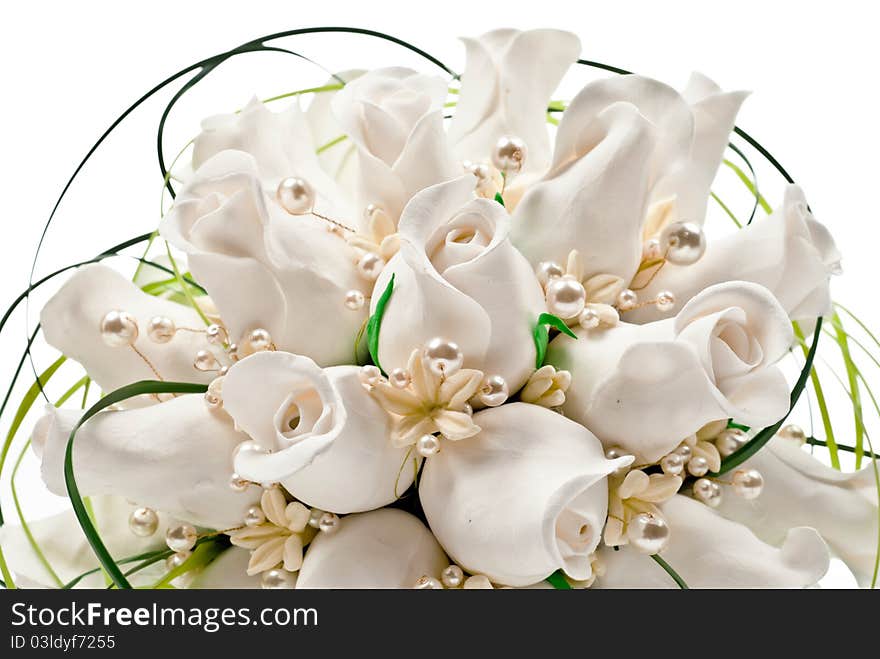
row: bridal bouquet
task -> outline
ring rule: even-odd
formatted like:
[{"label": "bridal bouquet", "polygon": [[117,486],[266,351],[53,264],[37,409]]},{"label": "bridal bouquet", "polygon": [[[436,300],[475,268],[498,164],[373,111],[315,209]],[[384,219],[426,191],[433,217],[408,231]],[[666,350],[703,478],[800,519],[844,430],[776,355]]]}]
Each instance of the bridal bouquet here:
[{"label": "bridal bouquet", "polygon": [[[28,523],[16,496],[21,525],[2,527],[0,562],[6,587],[421,588],[808,587],[822,579],[832,557],[844,561],[862,587],[877,582],[878,478],[860,403],[870,389],[852,357],[856,345],[829,293],[829,278],[839,270],[840,255],[828,230],[815,218],[800,187],[789,185],[775,210],[763,199],[744,151],[728,145],[745,92],[725,90],[696,73],[681,92],[647,77],[613,73],[589,83],[569,101],[553,95],[571,65],[609,67],[579,60],[580,42],[567,32],[498,30],[466,40],[466,67],[460,76],[417,48],[443,75],[400,68],[340,72],[324,83],[209,118],[161,182],[176,196],[153,234],[146,234],[73,269],[39,315],[46,341],[62,354],[24,399],[4,448],[3,459],[23,418],[65,358],[83,366],[84,376],[44,410],[29,436],[48,490],[71,499],[72,512]],[[814,363],[821,335],[842,352],[855,422],[852,441],[835,436]],[[754,201],[751,218],[738,217],[711,188],[720,168],[737,173]],[[820,400],[825,438],[785,421],[796,403]],[[133,278],[99,262],[143,242],[149,245]],[[302,29],[255,41],[189,68],[202,78],[226,59]],[[703,227],[710,207],[729,214],[738,227],[714,237]],[[848,450],[859,469],[843,473],[838,456]],[[736,134],[788,175],[746,132]]]}]

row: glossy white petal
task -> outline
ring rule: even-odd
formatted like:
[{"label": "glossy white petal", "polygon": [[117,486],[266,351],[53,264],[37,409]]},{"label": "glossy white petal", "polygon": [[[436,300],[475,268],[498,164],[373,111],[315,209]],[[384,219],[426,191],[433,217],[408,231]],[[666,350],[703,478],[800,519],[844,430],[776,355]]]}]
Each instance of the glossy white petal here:
[{"label": "glossy white petal", "polygon": [[755,468],[763,475],[764,483],[761,495],[751,501],[735,495],[732,488],[726,487],[719,514],[750,527],[765,542],[778,545],[792,526],[807,526],[815,528],[828,544],[831,550],[847,564],[863,587],[869,586],[873,574],[878,542],[878,501],[873,469],[870,465],[855,473],[842,473],[827,466],[794,443],[776,437],[745,464],[743,468]]},{"label": "glossy white petal", "polygon": [[[229,417],[207,409],[202,395],[181,395],[167,402],[140,409],[100,412],[79,429],[74,442],[73,465],[78,488],[82,496],[113,494],[203,527],[225,529],[240,525],[246,509],[259,500],[260,488],[252,487],[240,493],[229,488],[233,449],[247,437],[234,429]],[[51,405],[35,428],[33,439],[35,448],[42,457],[42,476],[51,492],[63,496],[67,494],[64,477],[64,459],[70,433],[83,414],[80,410],[58,409]]]},{"label": "glossy white petal", "polygon": [[334,96],[331,104],[334,115],[346,135],[357,147],[359,168],[358,197],[363,208],[368,204],[379,204],[394,220],[398,218],[408,200],[421,189],[453,177],[461,171],[453,162],[443,126],[443,104],[447,93],[446,82],[438,76],[428,76],[400,66],[371,71],[353,80]]},{"label": "glossy white petal", "polygon": [[689,302],[676,318],[640,325],[622,323],[615,328],[586,331],[577,329],[578,341],[561,335],[552,341],[548,353],[548,363],[571,372],[572,379],[563,408],[567,416],[589,427],[607,446],[620,446],[649,462],[655,462],[708,422],[731,417],[754,427],[764,427],[782,418],[789,409],[789,390],[784,376],[774,364],[785,354],[792,339],[791,327],[783,309],[766,289],[751,283],[732,282],[708,288]]},{"label": "glossy white petal", "polygon": [[516,136],[525,142],[528,150],[523,171],[539,173],[546,169],[551,159],[550,141],[546,118],[547,107],[552,95],[569,66],[574,63],[580,52],[580,41],[576,35],[561,30],[543,29],[524,31],[500,28],[475,38],[462,38],[466,48],[466,67],[461,80],[461,88],[449,132],[457,157],[474,161],[487,161],[499,138],[503,136]]},{"label": "glossy white petal", "polygon": [[209,291],[234,342],[241,344],[248,332],[259,327],[269,331],[277,348],[303,353],[323,365],[354,363],[354,342],[365,316],[365,310],[350,310],[343,303],[347,291],[366,288],[356,269],[357,255],[342,238],[328,231],[329,224],[311,215],[290,215],[261,190],[255,158],[239,151],[222,151],[202,165],[191,182],[181,192],[160,226],[161,236],[188,254],[190,268],[197,280]]},{"label": "glossy white petal", "polygon": [[719,239],[710,239],[705,254],[697,263],[690,266],[677,266],[667,262],[647,288],[639,293],[646,299],[653,299],[661,290],[670,290],[676,295],[676,305],[668,313],[659,312],[652,304],[626,315],[628,320],[643,322],[672,314],[698,292],[713,284],[733,280],[751,281],[767,287],[777,298],[793,320],[812,320],[831,312],[829,278],[839,269],[841,256],[828,230],[814,218],[799,186],[788,186],[782,207],[768,217],[757,219],[751,224]]},{"label": "glossy white petal", "polygon": [[[109,267],[96,264],[80,267],[42,309],[40,320],[47,342],[70,358],[82,364],[96,384],[108,392],[135,381],[162,378],[169,381],[208,382],[216,375],[199,371],[192,364],[197,351],[210,347],[203,333],[189,331],[177,332],[169,342],[160,344],[150,341],[147,332],[148,322],[155,316],[164,316],[172,320],[178,328],[204,329],[204,323],[193,309],[143,292],[129,280]],[[134,346],[152,364],[156,372],[130,346],[112,347],[104,342],[101,333],[101,322],[107,312],[123,309],[136,318],[139,330]]]},{"label": "glossy white petal", "polygon": [[[781,537],[778,546],[766,545],[744,526],[725,519],[703,504],[682,495],[677,495],[660,507],[670,527],[670,542],[660,556],[681,576],[690,588],[800,588],[814,585],[826,572],[829,562],[828,550],[821,537],[812,529],[804,527],[793,528]],[[671,577],[651,557],[625,546],[616,551],[607,547],[600,552],[606,573],[599,577],[594,587],[605,588],[678,588]]]},{"label": "glossy white petal", "polygon": [[414,477],[412,460],[407,460],[407,449],[394,447],[391,442],[391,418],[359,382],[357,366],[341,366],[321,370],[310,359],[281,352],[265,352],[250,356],[233,366],[226,377],[223,388],[224,406],[239,427],[251,437],[256,450],[240,451],[234,468],[243,477],[261,482],[280,482],[298,499],[311,506],[341,514],[369,510],[391,503],[410,486]]},{"label": "glossy white petal", "polygon": [[[29,522],[29,528],[46,559],[63,584],[86,572],[101,567],[73,512],[66,511],[55,515]],[[160,513],[160,522],[156,532],[151,537],[144,538],[133,535],[128,526],[128,518],[134,507],[121,497],[107,496],[95,496],[91,500],[97,523],[96,527],[107,549],[116,560],[154,550],[165,549],[164,535],[169,519]],[[15,577],[17,587],[38,587],[55,588],[59,587],[37,557],[21,527],[6,523],[0,530],[0,543],[8,566]],[[164,574],[164,564],[160,562],[154,566],[139,572],[129,578],[134,586],[151,584]],[[80,580],[75,588],[104,588],[106,584],[104,575],[98,571]]]},{"label": "glossy white petal", "polygon": [[517,402],[477,413],[473,419],[482,429],[478,435],[460,442],[443,442],[440,452],[426,460],[419,488],[421,502],[432,531],[451,557],[468,572],[486,574],[492,582],[514,586],[532,585],[561,568],[574,579],[586,579],[590,572],[589,555],[598,545],[606,518],[608,496],[606,475],[632,461],[631,456],[613,461],[606,460],[600,443],[587,428],[543,407]]},{"label": "glossy white petal", "polygon": [[423,575],[438,576],[449,563],[442,549],[426,527],[413,515],[397,509],[385,508],[375,511],[343,517],[338,530],[330,534],[318,534],[308,548],[298,579],[297,588],[325,589],[329,588],[402,589],[412,588],[416,581]]},{"label": "glossy white petal", "polygon": [[316,150],[321,145],[312,135],[309,123],[296,102],[279,112],[273,111],[255,97],[238,113],[213,116],[202,121],[202,132],[194,139],[192,165],[194,171],[221,151],[234,150],[249,153],[255,160],[258,176],[266,192],[272,196],[282,178],[294,176],[307,180],[317,194],[316,209],[321,213],[347,223],[356,219],[339,187],[320,165]]},{"label": "glossy white petal", "polygon": [[545,309],[543,294],[530,265],[509,241],[510,217],[498,203],[481,199],[472,199],[472,181],[464,177],[422,191],[408,205],[400,224],[401,250],[385,267],[374,288],[373,309],[393,273],[395,277],[394,291],[386,307],[379,336],[379,361],[386,370],[406,366],[411,353],[432,338],[439,336],[456,342],[464,353],[464,366],[504,377],[512,393],[520,388],[534,370],[535,351],[532,333],[537,318]]},{"label": "glossy white petal", "polygon": [[641,228],[649,200],[650,184],[655,174],[652,158],[659,139],[659,131],[631,104],[617,102],[595,116],[588,97],[582,92],[572,102],[562,119],[556,141],[554,164],[544,177],[528,189],[512,215],[511,240],[535,266],[543,260],[564,264],[571,250],[578,250],[586,267],[584,275],[609,274],[622,277],[628,281],[636,271],[641,257]]}]

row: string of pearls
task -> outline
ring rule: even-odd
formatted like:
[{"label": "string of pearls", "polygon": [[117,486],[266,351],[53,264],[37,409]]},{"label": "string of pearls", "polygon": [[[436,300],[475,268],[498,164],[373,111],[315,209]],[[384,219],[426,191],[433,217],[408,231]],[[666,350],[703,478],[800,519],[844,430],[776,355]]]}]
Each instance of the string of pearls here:
[{"label": "string of pearls", "polygon": [[484,575],[475,575],[467,576],[459,565],[451,564],[442,570],[439,578],[427,574],[420,577],[413,585],[413,589],[494,589],[488,578]]}]

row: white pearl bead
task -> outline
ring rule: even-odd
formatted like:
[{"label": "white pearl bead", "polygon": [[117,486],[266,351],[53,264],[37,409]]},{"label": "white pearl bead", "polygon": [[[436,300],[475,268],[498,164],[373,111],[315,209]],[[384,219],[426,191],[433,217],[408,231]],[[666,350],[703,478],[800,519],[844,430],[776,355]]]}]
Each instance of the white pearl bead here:
[{"label": "white pearl bead", "polygon": [[487,575],[477,574],[467,578],[464,583],[464,589],[494,589]]},{"label": "white pearl bead", "polygon": [[125,311],[119,310],[114,310],[107,313],[102,319],[100,326],[100,330],[102,338],[105,344],[111,347],[120,347],[134,344],[138,336],[138,326],[137,321],[134,316]]},{"label": "white pearl bead", "polygon": [[423,352],[428,367],[430,371],[439,376],[450,376],[459,370],[463,364],[463,353],[456,343],[439,337],[435,337],[426,343]]},{"label": "white pearl bead", "polygon": [[616,300],[617,308],[623,311],[633,309],[638,303],[638,296],[632,289],[625,289],[619,293]]},{"label": "white pearl bead", "polygon": [[431,434],[425,434],[418,439],[416,445],[416,449],[419,454],[424,457],[429,457],[438,453],[440,446],[439,438]]},{"label": "white pearl bead", "polygon": [[335,532],[339,527],[340,523],[340,519],[335,513],[325,512],[321,516],[318,523],[318,529],[322,532],[328,534]]},{"label": "white pearl bead", "polygon": [[220,366],[214,354],[207,350],[201,350],[197,352],[194,360],[193,365],[197,370],[204,371],[210,371],[215,370]]},{"label": "white pearl bead", "polygon": [[687,463],[687,470],[692,476],[701,477],[707,473],[709,469],[708,461],[703,456],[692,456]]},{"label": "white pearl bead", "polygon": [[780,429],[777,434],[780,438],[800,444],[804,444],[806,441],[806,433],[801,427],[794,424],[789,424]]},{"label": "white pearl bead", "polygon": [[667,260],[675,265],[689,265],[697,262],[704,255],[706,248],[706,240],[702,229],[696,224],[685,222],[678,222],[667,225],[660,234],[660,242],[661,250]]},{"label": "white pearl bead", "polygon": [[344,299],[344,303],[347,308],[351,310],[360,310],[365,305],[365,297],[362,291],[353,289],[347,292]]},{"label": "white pearl bead", "polygon": [[206,331],[206,337],[208,342],[214,345],[221,345],[227,342],[228,338],[226,330],[220,324],[212,324],[207,326]]},{"label": "white pearl bead", "polygon": [[311,508],[309,518],[308,525],[313,528],[318,529],[320,525],[320,521],[322,516],[324,515],[324,511],[316,508]]},{"label": "white pearl bead", "polygon": [[717,483],[705,478],[701,478],[693,483],[693,493],[696,498],[707,505],[714,508],[720,504],[722,496],[720,487]]},{"label": "white pearl bead", "polygon": [[525,143],[520,139],[514,136],[504,136],[499,139],[494,148],[491,155],[493,164],[501,171],[508,175],[512,175],[520,172],[526,157],[527,151]]},{"label": "white pearl bead", "polygon": [[721,432],[715,439],[715,444],[722,458],[728,457],[744,445],[747,440],[746,434],[741,430],[734,428],[730,428]]},{"label": "white pearl bead", "polygon": [[645,242],[643,246],[642,261],[654,261],[659,259],[663,256],[659,239],[654,238]]},{"label": "white pearl bead", "polygon": [[662,291],[656,296],[655,305],[658,310],[662,312],[666,312],[673,309],[676,303],[676,299],[673,293],[669,291]]},{"label": "white pearl bead", "polygon": [[481,403],[489,407],[497,407],[505,402],[509,396],[509,388],[504,378],[499,375],[492,375],[485,377],[481,386],[478,397]]},{"label": "white pearl bead", "polygon": [[303,215],[309,213],[313,207],[314,203],[314,193],[309,183],[303,179],[296,177],[289,177],[284,179],[280,182],[276,192],[276,198],[279,204],[289,213],[295,215]]},{"label": "white pearl bead", "polygon": [[250,527],[262,525],[266,520],[266,516],[261,507],[257,506],[253,506],[248,508],[245,514],[244,520],[244,524]]},{"label": "white pearl bead", "polygon": [[147,332],[148,338],[155,343],[167,343],[173,338],[176,331],[175,323],[169,318],[162,316],[155,316],[148,321]]},{"label": "white pearl bead", "polygon": [[245,340],[245,342],[250,352],[258,352],[268,350],[272,347],[273,341],[270,333],[265,328],[255,328],[249,332]]},{"label": "white pearl bead", "polygon": [[582,328],[588,330],[597,328],[602,320],[596,310],[589,306],[588,306],[578,315],[578,322]]},{"label": "white pearl bead", "polygon": [[192,554],[188,549],[184,551],[177,552],[167,557],[165,564],[167,571],[171,571],[179,567],[189,559]]},{"label": "white pearl bead", "polygon": [[586,293],[582,284],[574,278],[569,276],[564,276],[550,280],[546,287],[546,300],[548,311],[562,319],[566,320],[577,317],[584,308],[586,301]]},{"label": "white pearl bead", "polygon": [[663,457],[660,462],[661,469],[665,474],[674,475],[680,475],[684,469],[685,463],[684,457],[678,453],[673,452]]},{"label": "white pearl bead", "polygon": [[678,454],[686,461],[690,458],[692,454],[692,450],[689,445],[685,444],[681,444],[674,452]]},{"label": "white pearl bead", "polygon": [[296,578],[295,574],[286,570],[279,568],[267,570],[261,574],[261,589],[291,589],[295,588]]},{"label": "white pearl bead", "polygon": [[561,266],[554,262],[549,261],[545,261],[538,264],[536,271],[536,275],[542,287],[546,287],[549,282],[553,279],[561,277],[565,274]]},{"label": "white pearl bead", "polygon": [[443,585],[447,588],[458,588],[464,584],[464,574],[462,569],[458,566],[453,564],[444,569],[441,574],[441,580]]},{"label": "white pearl bead", "polygon": [[363,385],[370,387],[374,386],[380,382],[382,378],[382,374],[379,368],[374,365],[364,365],[359,369],[358,378]]},{"label": "white pearl bead", "polygon": [[229,487],[234,491],[239,492],[243,492],[248,489],[249,484],[247,480],[243,479],[237,474],[233,473],[229,480]]},{"label": "white pearl bead", "polygon": [[192,549],[197,540],[197,530],[190,524],[185,523],[169,528],[166,533],[166,544],[172,551],[179,552],[188,551]]},{"label": "white pearl bead", "polygon": [[408,370],[401,368],[394,368],[389,375],[389,381],[392,386],[399,389],[404,389],[408,387],[412,381],[412,377]]},{"label": "white pearl bead", "polygon": [[416,581],[412,589],[443,589],[442,583],[437,579],[428,575],[424,575]]},{"label": "white pearl bead", "polygon": [[[613,460],[630,455],[628,452],[617,446],[608,448],[605,452],[606,459]],[[626,473],[631,468],[628,466],[619,466],[613,473],[620,475]]]},{"label": "white pearl bead", "polygon": [[357,264],[359,274],[370,281],[374,281],[381,272],[385,265],[385,261],[378,255],[371,252],[367,252],[361,256]]},{"label": "white pearl bead", "polygon": [[639,552],[652,555],[660,552],[667,546],[670,534],[668,525],[664,519],[651,513],[640,513],[632,518],[627,525],[627,537],[631,545]]},{"label": "white pearl bead", "polygon": [[148,537],[153,535],[157,531],[159,520],[157,513],[153,510],[145,507],[141,507],[133,510],[129,518],[129,529],[135,536],[142,537]]},{"label": "white pearl bead", "polygon": [[734,488],[737,495],[749,500],[757,498],[762,492],[764,481],[762,474],[758,471],[754,469],[742,469],[735,472],[732,479]]}]

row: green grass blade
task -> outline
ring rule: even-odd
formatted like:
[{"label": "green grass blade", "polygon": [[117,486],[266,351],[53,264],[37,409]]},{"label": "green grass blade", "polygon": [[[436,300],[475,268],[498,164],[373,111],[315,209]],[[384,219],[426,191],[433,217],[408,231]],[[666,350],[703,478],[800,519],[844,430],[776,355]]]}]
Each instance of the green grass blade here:
[{"label": "green grass blade", "polygon": [[716,193],[710,191],[710,195],[730,218],[740,230],[743,226],[731,210],[721,199]]},{"label": "green grass blade", "polygon": [[155,583],[151,586],[156,589],[170,585],[174,579],[188,572],[204,567],[216,558],[226,547],[223,543],[215,541],[211,541],[202,544],[196,547],[189,558],[179,566],[170,571]]},{"label": "green grass blade", "polygon": [[760,193],[750,177],[737,165],[728,159],[724,159],[723,164],[730,168],[738,177],[757,200],[765,212],[769,214],[772,213],[772,208],[766,200]]},{"label": "green grass blade", "polygon": [[382,371],[378,355],[379,341],[379,335],[386,306],[393,292],[395,277],[393,273],[385,289],[379,299],[374,312],[368,320],[366,329],[368,350],[374,364]]},{"label": "green grass blade", "polygon": [[201,308],[196,302],[191,292],[187,287],[174,258],[171,252],[170,245],[166,244],[166,251],[177,281],[190,306],[195,310],[206,326],[211,324],[211,322],[204,313]]},{"label": "green grass blade", "polygon": [[118,588],[130,590],[131,586],[108,551],[90,518],[77,485],[73,468],[73,454],[76,432],[92,417],[109,406],[139,395],[165,393],[204,393],[207,389],[207,385],[190,383],[155,381],[146,380],[133,383],[122,387],[108,394],[87,410],[71,431],[65,451],[64,474],[66,488],[75,514],[83,531],[99,562]]},{"label": "green grass blade", "polygon": [[678,573],[662,558],[658,554],[654,554],[650,557],[666,571],[669,576],[673,579],[680,589],[685,590],[689,589],[688,585]]},{"label": "green grass blade", "polygon": [[[831,318],[833,327],[835,331],[835,340],[839,348],[845,366],[854,413],[856,419],[860,418],[862,411],[861,400],[856,372],[856,368],[851,355],[845,331],[838,313],[834,312]],[[855,425],[855,465],[858,470],[861,466],[864,449],[864,431],[861,423],[857,419]]]},{"label": "green grass blade", "polygon": [[[825,439],[828,444],[830,460],[832,465],[835,469],[840,470],[840,465],[834,432],[823,389],[816,369],[811,364],[810,379],[820,413],[825,434]],[[805,342],[805,337],[797,322],[793,323],[795,335],[800,342],[802,351],[807,355],[808,351]]]}]

